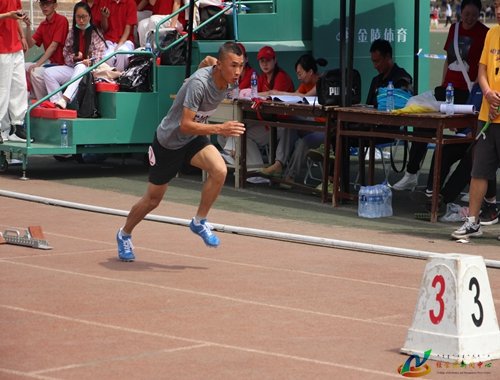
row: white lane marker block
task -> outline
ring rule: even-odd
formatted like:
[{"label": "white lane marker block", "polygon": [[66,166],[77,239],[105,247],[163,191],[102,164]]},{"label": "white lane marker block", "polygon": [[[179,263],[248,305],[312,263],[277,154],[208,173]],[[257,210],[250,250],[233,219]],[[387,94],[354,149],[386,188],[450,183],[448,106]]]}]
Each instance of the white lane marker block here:
[{"label": "white lane marker block", "polygon": [[415,311],[412,325],[408,331],[407,337],[401,352],[422,357],[427,350],[432,349],[429,359],[452,362],[461,361],[468,363],[484,362],[500,358],[500,333],[488,276],[484,260],[481,256],[477,256],[458,254],[449,254],[430,257],[426,266]]}]

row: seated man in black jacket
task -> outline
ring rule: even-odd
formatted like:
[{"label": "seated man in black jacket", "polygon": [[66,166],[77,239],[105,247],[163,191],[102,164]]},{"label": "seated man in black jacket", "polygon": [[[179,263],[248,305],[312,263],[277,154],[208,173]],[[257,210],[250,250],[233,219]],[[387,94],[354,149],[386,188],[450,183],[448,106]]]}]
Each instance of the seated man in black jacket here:
[{"label": "seated man in black jacket", "polygon": [[392,81],[395,88],[399,88],[404,89],[411,93],[413,92],[412,79],[411,75],[404,69],[400,67],[393,61],[392,52],[392,48],[389,42],[381,39],[377,39],[371,44],[370,51],[371,59],[374,67],[379,73],[379,75],[375,76],[372,80],[368,94],[366,103],[377,108],[377,90],[381,87],[387,87],[389,81]]},{"label": "seated man in black jacket", "polygon": [[[367,97],[366,104],[374,106],[377,110],[377,96],[379,88],[387,87],[391,80],[395,88],[399,88],[407,91],[413,93],[412,77],[407,71],[399,66],[393,61],[392,52],[392,48],[389,42],[381,39],[377,39],[372,44],[370,48],[371,59],[374,67],[379,74],[372,79]],[[394,127],[380,125],[376,127],[377,131],[393,130]],[[356,124],[349,127],[353,129],[360,129],[365,130],[368,126]],[[349,146],[358,146],[358,139],[350,139]],[[391,141],[386,139],[376,138],[374,143],[385,143]]]}]

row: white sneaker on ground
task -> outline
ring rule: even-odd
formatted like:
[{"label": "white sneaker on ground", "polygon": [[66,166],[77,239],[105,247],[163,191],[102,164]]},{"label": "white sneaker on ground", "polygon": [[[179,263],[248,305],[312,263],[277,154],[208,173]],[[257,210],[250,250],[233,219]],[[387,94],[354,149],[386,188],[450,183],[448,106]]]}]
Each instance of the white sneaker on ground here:
[{"label": "white sneaker on ground", "polygon": [[404,177],[399,181],[393,185],[392,184],[392,189],[399,191],[405,190],[409,190],[413,191],[416,187],[418,182],[418,173],[413,174],[406,172],[405,171]]},{"label": "white sneaker on ground", "polygon": [[469,201],[469,194],[468,192],[466,193],[459,199],[463,202],[468,203]]},{"label": "white sneaker on ground", "polygon": [[475,221],[472,221],[470,217],[467,217],[463,225],[458,229],[451,234],[452,237],[456,239],[460,239],[472,237],[480,237],[482,234],[481,227],[480,223],[476,223]]}]

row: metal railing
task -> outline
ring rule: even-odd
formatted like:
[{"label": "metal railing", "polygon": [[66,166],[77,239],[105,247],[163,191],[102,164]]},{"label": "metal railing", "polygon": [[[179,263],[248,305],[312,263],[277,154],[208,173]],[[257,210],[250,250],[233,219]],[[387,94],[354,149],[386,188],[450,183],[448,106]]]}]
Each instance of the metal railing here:
[{"label": "metal railing", "polygon": [[[170,15],[167,16],[159,21],[155,28],[155,45],[157,49],[161,52],[167,51],[183,41],[188,38],[188,34],[183,35],[175,41],[164,47],[161,46],[160,35],[160,30],[162,25],[180,13],[184,11],[189,8],[190,4],[189,3],[184,5]],[[232,0],[232,3],[223,7],[220,11],[208,19],[198,25],[193,29],[193,33],[194,33],[202,28],[206,25],[209,24],[229,10],[233,9],[233,20],[234,28],[235,40],[238,40],[237,35],[237,15],[238,11],[234,12],[235,8],[237,10],[239,6],[240,0]],[[196,3],[200,0],[195,0],[194,3]]]},{"label": "metal railing", "polygon": [[[156,67],[154,60],[155,56],[152,52],[133,50],[135,51],[116,51],[100,60],[100,61],[89,67],[79,75],[64,84],[54,91],[38,100],[28,107],[26,121],[27,148],[31,146],[31,128],[30,114],[32,110],[57,93],[64,90],[70,85],[80,79],[88,73],[118,54],[137,55],[150,55],[153,59],[153,68]],[[241,9],[242,5],[247,6],[253,4],[270,4],[272,12],[275,12],[276,8],[275,0],[265,0],[249,1],[233,0],[230,2],[226,1],[224,7],[217,13],[194,28],[192,32],[194,33],[223,15],[229,10],[233,9],[233,20],[234,40],[238,42],[238,25],[237,16]],[[181,35],[181,37],[166,46],[161,46],[160,33],[161,26],[179,14],[189,8],[190,4],[187,3],[171,14],[160,20],[155,28],[155,45],[160,53],[167,51],[185,40],[189,35],[187,34]],[[153,86],[157,91],[156,69],[153,69]],[[194,3],[200,2],[195,0]]]},{"label": "metal railing", "polygon": [[153,60],[153,85],[156,90],[157,86],[156,73],[155,67],[154,56],[151,52],[143,51],[116,51],[107,56],[103,57],[100,61],[89,67],[83,72],[79,75],[64,84],[57,89],[38,100],[34,103],[29,106],[27,111],[26,118],[26,133],[27,137],[26,142],[26,146],[29,147],[31,146],[31,125],[30,120],[31,116],[30,114],[32,110],[51,97],[59,92],[64,90],[70,85],[75,82],[79,80],[88,73],[90,72],[113,57],[120,54],[135,55],[149,55]]}]

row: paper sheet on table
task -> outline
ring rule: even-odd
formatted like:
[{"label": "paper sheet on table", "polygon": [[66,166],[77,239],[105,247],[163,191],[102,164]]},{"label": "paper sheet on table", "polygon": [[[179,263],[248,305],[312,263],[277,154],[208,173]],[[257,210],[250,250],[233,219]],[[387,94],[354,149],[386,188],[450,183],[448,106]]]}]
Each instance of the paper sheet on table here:
[{"label": "paper sheet on table", "polygon": [[[474,105],[473,105],[453,104],[454,113],[463,114],[472,114],[476,112]],[[440,112],[442,113],[446,113],[446,109],[447,105],[445,104],[441,104],[440,107]]]},{"label": "paper sheet on table", "polygon": [[[251,89],[249,88],[245,89],[241,89],[239,93],[239,99],[251,99]],[[259,98],[264,99],[266,98],[264,97],[258,96]]]},{"label": "paper sheet on table", "polygon": [[271,96],[271,99],[275,101],[279,101],[289,103],[297,103],[314,105],[319,104],[317,98],[318,97],[311,96],[303,97],[305,96],[285,95],[273,95],[275,96]]},{"label": "paper sheet on table", "polygon": [[303,101],[303,97],[299,96],[289,95],[273,95],[269,97],[272,99],[270,100],[277,101],[278,101],[290,103],[298,103]]}]

